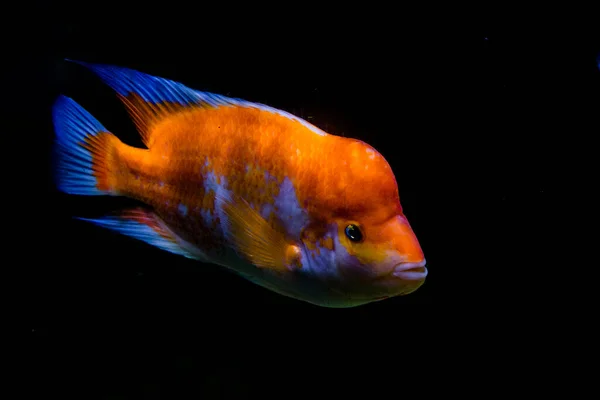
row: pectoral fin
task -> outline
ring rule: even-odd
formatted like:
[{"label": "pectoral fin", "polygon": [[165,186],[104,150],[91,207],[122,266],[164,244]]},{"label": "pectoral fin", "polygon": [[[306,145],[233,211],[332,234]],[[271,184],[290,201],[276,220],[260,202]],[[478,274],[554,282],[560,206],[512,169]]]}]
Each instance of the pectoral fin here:
[{"label": "pectoral fin", "polygon": [[244,200],[240,198],[223,201],[223,210],[227,216],[228,236],[239,253],[250,262],[258,267],[282,272],[301,268],[301,254],[300,249],[297,245],[291,244],[287,241],[284,234],[275,229],[255,210]]}]

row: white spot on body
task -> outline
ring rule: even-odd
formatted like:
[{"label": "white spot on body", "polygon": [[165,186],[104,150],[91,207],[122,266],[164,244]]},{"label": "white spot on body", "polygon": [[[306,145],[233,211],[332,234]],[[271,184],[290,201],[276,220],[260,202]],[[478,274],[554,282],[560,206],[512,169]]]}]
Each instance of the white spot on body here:
[{"label": "white spot on body", "polygon": [[214,218],[209,209],[202,209],[201,211],[200,209],[200,214],[206,226],[211,227],[214,221]]},{"label": "white spot on body", "polygon": [[310,259],[308,264],[311,271],[315,274],[322,277],[332,278],[336,278],[337,274],[335,266],[335,250],[330,250],[322,246],[317,243],[317,249],[313,250],[308,250]]},{"label": "white spot on body", "polygon": [[218,228],[220,234],[226,234],[226,228],[228,224],[227,216],[225,214],[222,210],[224,201],[230,201],[232,197],[231,193],[227,188],[227,180],[224,176],[217,179],[216,175],[211,171],[204,173],[204,185],[205,193],[209,193],[211,190],[215,192],[214,213],[212,216],[208,210],[202,212],[201,214],[204,220],[207,224],[212,222],[215,216],[218,216],[220,220],[220,225]]},{"label": "white spot on body", "polygon": [[309,218],[307,213],[300,205],[298,201],[294,186],[290,179],[286,177],[280,186],[279,195],[274,199],[274,204],[277,210],[277,215],[284,226],[288,234],[295,238],[299,238],[303,229],[309,222]]},{"label": "white spot on body", "polygon": [[206,193],[213,191],[217,194],[224,189],[223,185],[226,181],[225,178],[217,179],[216,175],[211,171],[209,171],[204,174],[204,188]]},{"label": "white spot on body", "polygon": [[[259,205],[260,209],[260,213],[261,215],[264,219],[268,219],[271,213],[275,211],[274,207],[273,205],[269,203],[264,203],[266,204],[261,204]],[[264,171],[265,188],[268,184],[272,182],[276,182],[277,178],[269,173],[268,171]],[[262,189],[261,192],[264,192],[264,189]]]},{"label": "white spot on body", "polygon": [[180,203],[178,206],[178,211],[184,216],[186,216],[188,211],[188,207],[185,205]]},{"label": "white spot on body", "polygon": [[269,216],[274,209],[272,204],[266,203],[268,204],[264,204],[261,211],[261,215],[264,219],[268,219]]},{"label": "white spot on body", "polygon": [[375,153],[373,149],[369,148],[367,148],[366,151],[367,154],[369,154],[368,158],[370,159],[374,159],[375,157]]},{"label": "white spot on body", "polygon": [[271,175],[268,171],[265,171],[264,174],[265,183],[267,183],[267,184],[271,181],[275,181],[276,179],[275,177]]}]

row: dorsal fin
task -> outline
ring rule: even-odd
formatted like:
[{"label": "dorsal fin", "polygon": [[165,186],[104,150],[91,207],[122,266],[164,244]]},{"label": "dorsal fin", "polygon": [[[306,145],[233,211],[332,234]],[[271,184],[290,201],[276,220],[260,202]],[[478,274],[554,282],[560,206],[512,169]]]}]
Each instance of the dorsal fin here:
[{"label": "dorsal fin", "polygon": [[146,146],[151,147],[150,129],[152,125],[169,114],[175,113],[184,108],[193,107],[209,107],[234,106],[255,108],[280,115],[300,123],[317,134],[324,136],[325,132],[304,120],[289,113],[261,104],[211,93],[194,90],[174,81],[150,75],[127,68],[68,60],[87,67],[99,75],[101,79],[115,91],[126,106],[138,129]]},{"label": "dorsal fin", "polygon": [[233,105],[232,99],[206,92],[198,92],[176,82],[166,79],[156,77],[130,69],[108,65],[94,64],[77,61],[72,61],[90,69],[98,75],[108,85],[116,92],[127,108],[141,135],[144,143],[148,147],[152,146],[150,134],[152,125],[169,114],[175,113],[184,108],[197,106],[202,107],[217,107],[223,105]]}]

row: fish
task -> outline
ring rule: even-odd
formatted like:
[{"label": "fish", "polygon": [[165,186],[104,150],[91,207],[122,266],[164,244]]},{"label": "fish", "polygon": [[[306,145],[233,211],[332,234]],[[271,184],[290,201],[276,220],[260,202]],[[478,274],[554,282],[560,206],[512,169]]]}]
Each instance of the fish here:
[{"label": "fish", "polygon": [[124,143],[73,99],[61,94],[54,102],[52,112],[55,135],[53,151],[56,187],[61,191],[76,196],[122,196],[136,200],[136,206],[96,218],[76,217],[174,254],[221,267],[249,281],[279,294],[321,307],[349,308],[412,293],[424,284],[428,271],[421,246],[403,211],[395,174],[382,154],[362,140],[328,133],[299,117],[267,105],[189,88],[181,83],[123,67],[69,60],[87,68],[114,90],[135,124],[144,146],[136,147]]}]

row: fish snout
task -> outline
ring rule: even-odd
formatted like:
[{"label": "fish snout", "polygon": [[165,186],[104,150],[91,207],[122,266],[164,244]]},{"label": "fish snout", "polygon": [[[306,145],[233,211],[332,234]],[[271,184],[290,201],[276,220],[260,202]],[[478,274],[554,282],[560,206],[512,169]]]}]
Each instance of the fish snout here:
[{"label": "fish snout", "polygon": [[426,266],[426,260],[424,259],[419,262],[407,262],[401,263],[395,266],[392,272],[392,275],[403,280],[412,281],[421,281],[425,279],[428,273]]}]

